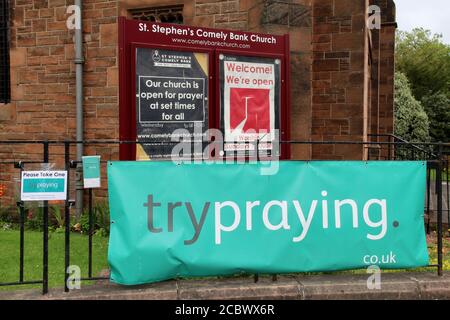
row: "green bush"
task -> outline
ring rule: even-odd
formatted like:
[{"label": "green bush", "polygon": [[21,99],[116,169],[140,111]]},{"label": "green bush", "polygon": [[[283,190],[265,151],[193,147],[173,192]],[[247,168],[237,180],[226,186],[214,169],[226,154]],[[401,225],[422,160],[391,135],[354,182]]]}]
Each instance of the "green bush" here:
[{"label": "green bush", "polygon": [[410,142],[426,142],[430,140],[429,131],[429,122],[427,114],[425,112],[423,107],[420,102],[415,99],[411,91],[409,82],[404,73],[396,72],[395,77],[395,91],[394,102],[395,122],[395,126],[394,130],[396,135]]},{"label": "green bush", "polygon": [[405,74],[410,81],[413,95],[420,101],[423,97],[440,92],[447,94],[450,92],[450,45],[444,42],[442,35],[432,34],[431,31],[421,28],[414,28],[411,32],[397,31],[395,56],[396,60],[396,70]]},{"label": "green bush", "polygon": [[109,235],[110,229],[110,217],[109,206],[107,202],[106,201],[98,204],[95,208],[95,216],[97,217],[97,221],[96,222],[99,230],[103,230],[103,232],[107,235]]},{"label": "green bush", "polygon": [[9,223],[14,223],[18,222],[18,219],[17,210],[15,207],[11,206],[8,206],[4,207],[0,207],[0,222]]},{"label": "green bush", "polygon": [[[109,235],[110,228],[109,209],[107,202],[101,202],[93,206],[92,210],[93,214],[93,233],[97,235],[105,236]],[[85,208],[82,214],[78,219],[73,221],[72,226],[72,230],[82,233],[88,234],[89,230],[89,209]]]},{"label": "green bush", "polygon": [[[108,203],[104,201],[93,206],[93,232],[95,235],[108,236],[110,228],[109,211]],[[29,204],[24,208],[25,218],[24,226],[27,230],[42,231],[43,229],[43,208],[35,204]],[[61,205],[50,205],[48,210],[49,214],[49,230],[60,233],[65,232],[65,208]],[[18,227],[20,220],[20,213],[19,208],[11,206],[12,207],[0,207],[0,226],[10,228]],[[77,232],[87,234],[89,231],[89,213],[88,208],[85,208],[82,215],[78,219],[73,217],[71,219],[71,230]]]},{"label": "green bush", "polygon": [[409,32],[398,31],[397,34],[395,55],[396,61],[396,70],[403,73],[409,80],[411,91],[416,100],[421,102],[428,116],[430,124],[430,137],[434,141],[450,142],[450,45],[443,41],[442,35],[433,34],[428,30],[421,28],[417,28]]},{"label": "green bush", "polygon": [[440,92],[425,96],[422,98],[421,102],[424,108],[427,113],[431,123],[430,130],[430,135],[434,141],[450,142],[450,98],[447,94]]},{"label": "green bush", "polygon": [[25,211],[25,227],[30,230],[41,231],[43,230],[43,208],[41,207],[32,207],[30,208],[26,208]]},{"label": "green bush", "polygon": [[[30,230],[41,231],[43,230],[43,216],[44,208],[34,205],[25,208],[25,227]],[[59,205],[50,205],[48,211],[49,212],[48,223],[50,231],[59,230],[63,229],[64,225],[63,208]]]}]

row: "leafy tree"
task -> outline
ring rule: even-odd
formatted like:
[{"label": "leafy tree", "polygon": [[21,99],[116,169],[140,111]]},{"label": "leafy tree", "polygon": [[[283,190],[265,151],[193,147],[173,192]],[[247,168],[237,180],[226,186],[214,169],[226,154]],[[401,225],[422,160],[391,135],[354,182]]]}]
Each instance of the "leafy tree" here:
[{"label": "leafy tree", "polygon": [[430,129],[430,135],[434,141],[450,142],[450,99],[449,95],[439,92],[434,94],[423,97],[421,102],[429,118],[431,124]]},{"label": "leafy tree", "polygon": [[420,101],[429,119],[430,135],[432,140],[450,142],[450,45],[443,43],[441,35],[432,35],[430,31],[422,28],[417,28],[410,32],[398,32],[396,44],[396,70],[404,74],[409,81],[412,93],[416,100]]},{"label": "leafy tree", "polygon": [[399,31],[397,34],[396,45],[396,69],[406,75],[410,82],[412,91],[417,100],[421,101],[423,97],[441,92],[448,95],[450,92],[450,45],[446,44],[442,42],[442,35],[432,35],[430,31],[422,28],[417,28],[410,32]]},{"label": "leafy tree", "polygon": [[425,142],[430,140],[429,133],[429,122],[428,117],[423,108],[420,102],[416,100],[412,94],[409,82],[406,76],[400,72],[396,72],[395,77],[395,91],[394,102],[395,124],[394,130],[396,135],[410,142]]}]

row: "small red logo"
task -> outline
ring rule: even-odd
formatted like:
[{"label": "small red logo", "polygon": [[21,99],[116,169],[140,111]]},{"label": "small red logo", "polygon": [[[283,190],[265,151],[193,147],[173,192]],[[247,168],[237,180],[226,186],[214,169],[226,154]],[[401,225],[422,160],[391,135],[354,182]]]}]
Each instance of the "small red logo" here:
[{"label": "small red logo", "polygon": [[262,132],[270,133],[270,89],[237,88],[230,88],[230,129],[244,133],[248,130],[255,130],[257,133]]}]

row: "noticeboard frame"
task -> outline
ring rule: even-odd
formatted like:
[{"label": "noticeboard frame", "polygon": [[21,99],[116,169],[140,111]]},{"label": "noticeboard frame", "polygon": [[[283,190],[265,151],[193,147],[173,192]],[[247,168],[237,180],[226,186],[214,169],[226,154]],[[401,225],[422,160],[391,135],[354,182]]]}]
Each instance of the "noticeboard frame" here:
[{"label": "noticeboard frame", "polygon": [[[219,55],[223,54],[281,59],[280,112],[280,141],[288,141],[290,137],[290,60],[289,35],[280,36],[229,30],[215,29],[181,25],[165,24],[135,20],[130,20],[120,16],[118,20],[119,46],[119,140],[124,141],[137,141],[136,122],[136,100],[135,96],[136,88],[135,78],[136,74],[136,49],[140,47],[176,51],[190,51],[208,54],[209,79],[208,83],[209,89],[208,94],[208,109],[209,117],[208,122],[209,128],[220,128],[220,102]],[[248,47],[248,42],[238,41],[233,41],[240,46],[238,49],[220,48],[209,45],[201,38],[197,36],[176,36],[189,41],[193,40],[199,45],[174,45],[172,36],[164,34],[148,33],[154,25],[183,30],[189,30],[194,33],[200,30],[228,34],[233,34],[249,38],[253,35],[264,37],[272,37],[276,39],[276,44],[262,43],[254,43],[248,48],[242,48],[245,43]],[[136,160],[136,149],[134,144],[120,144],[119,151],[120,160]],[[280,147],[280,160],[290,159],[290,146],[282,143]],[[140,30],[144,25],[145,31]]]}]

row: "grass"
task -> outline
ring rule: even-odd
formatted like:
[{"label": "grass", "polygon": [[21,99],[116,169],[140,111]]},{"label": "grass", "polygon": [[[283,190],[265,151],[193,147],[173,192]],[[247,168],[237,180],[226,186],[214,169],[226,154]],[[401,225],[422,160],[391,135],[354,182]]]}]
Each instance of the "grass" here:
[{"label": "grass", "polygon": [[[1,250],[0,259],[0,282],[15,282],[19,280],[19,231],[15,230],[1,230],[0,235]],[[42,280],[42,232],[25,230],[24,253],[24,281],[38,280]],[[58,233],[54,232],[49,234],[49,287],[62,287],[64,284],[64,250],[65,246],[64,237],[64,233]],[[72,233],[70,239],[71,265],[78,265],[81,269],[82,277],[88,277],[88,237],[77,233]],[[107,259],[107,251],[108,239],[100,236],[93,236],[93,276],[97,276],[101,270],[108,268]],[[29,288],[41,288],[40,284],[36,285],[27,285],[0,287],[0,290],[13,290]]]},{"label": "grass", "polygon": [[[444,229],[443,248],[443,269],[446,271],[450,271],[450,238],[448,235],[450,231],[446,233]],[[427,240],[430,257],[430,264],[437,264],[437,239],[436,232],[431,233],[433,234],[427,236]]]}]

